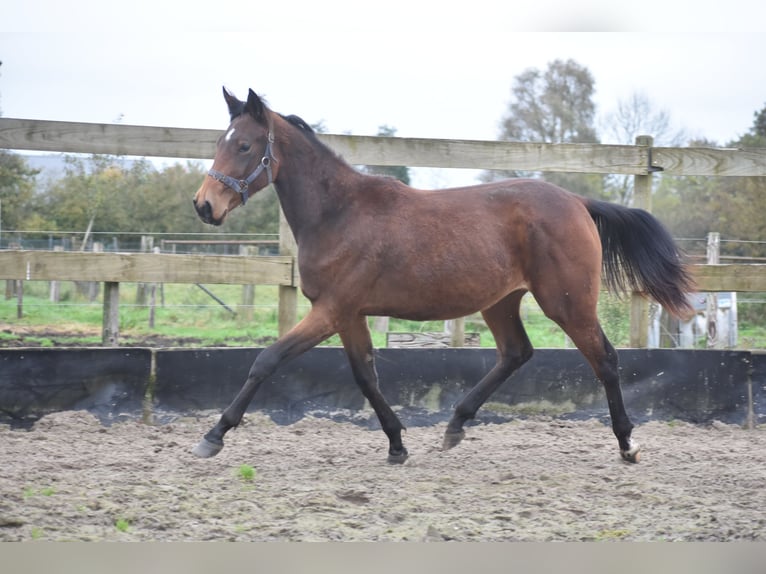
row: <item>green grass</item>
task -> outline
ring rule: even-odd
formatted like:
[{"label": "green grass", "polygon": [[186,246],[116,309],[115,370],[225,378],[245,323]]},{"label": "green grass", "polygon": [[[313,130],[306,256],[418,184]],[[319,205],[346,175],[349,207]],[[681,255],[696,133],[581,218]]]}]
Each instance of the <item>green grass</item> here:
[{"label": "green grass", "polygon": [[251,465],[245,464],[241,464],[238,469],[238,475],[243,481],[250,482],[254,480],[256,473],[255,469]]},{"label": "green grass", "polygon": [[[256,286],[253,308],[241,307],[242,287],[235,285],[206,285],[210,290],[236,312],[235,317],[195,285],[169,284],[157,293],[154,328],[149,327],[149,306],[136,304],[137,284],[120,283],[120,340],[123,345],[165,346],[169,341],[180,340],[184,346],[264,346],[277,339],[278,287]],[[23,318],[17,319],[17,303],[15,297],[0,299],[0,347],[21,344],[36,346],[101,346],[102,303],[100,295],[93,303],[78,292],[72,282],[61,283],[61,299],[59,303],[50,303],[48,296],[49,282],[25,282],[24,287]],[[543,314],[532,297],[528,295],[522,302],[522,321],[535,348],[556,348],[573,347],[561,329]],[[604,331],[616,347],[629,346],[629,302],[601,294],[599,314]],[[742,322],[740,326],[740,348],[766,348],[766,326]],[[389,332],[442,332],[443,322],[416,322],[390,319]],[[494,338],[478,315],[467,318],[465,331],[479,333],[482,347],[494,347]],[[380,348],[386,345],[386,333],[373,332],[373,345]],[[308,301],[299,296],[298,307],[299,318],[306,314],[310,307]],[[325,345],[337,346],[341,344],[339,337],[333,336]]]},{"label": "green grass", "polygon": [[118,531],[122,532],[126,532],[129,530],[130,526],[130,522],[126,519],[122,518],[118,518],[115,522],[115,527]]}]

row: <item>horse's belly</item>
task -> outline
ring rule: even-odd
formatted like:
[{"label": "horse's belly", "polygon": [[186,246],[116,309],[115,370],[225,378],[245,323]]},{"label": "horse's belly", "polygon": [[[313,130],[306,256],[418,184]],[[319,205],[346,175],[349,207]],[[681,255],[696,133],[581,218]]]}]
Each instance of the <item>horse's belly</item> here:
[{"label": "horse's belly", "polygon": [[501,276],[494,276],[490,274],[475,274],[446,277],[425,282],[421,278],[401,277],[399,281],[380,283],[369,298],[370,305],[364,310],[365,314],[387,316],[416,321],[452,319],[469,315],[490,307],[510,293],[522,289],[526,289],[526,285],[522,279],[508,273]]}]

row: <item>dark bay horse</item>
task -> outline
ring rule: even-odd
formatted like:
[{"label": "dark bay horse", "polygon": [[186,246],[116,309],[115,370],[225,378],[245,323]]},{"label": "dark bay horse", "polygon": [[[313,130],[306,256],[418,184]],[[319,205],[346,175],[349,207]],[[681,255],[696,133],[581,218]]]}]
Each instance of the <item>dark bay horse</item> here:
[{"label": "dark bay horse", "polygon": [[614,433],[624,460],[638,462],[640,446],[631,440],[632,424],[624,407],[619,380],[617,354],[602,330],[596,312],[603,266],[606,285],[615,291],[637,291],[652,297],[673,314],[684,315],[690,311],[685,295],[694,285],[667,230],[648,212],[579,196],[540,180],[515,179],[462,188],[433,191],[415,190],[394,179],[358,173],[320,141],[301,118],[274,113],[251,89],[245,103],[223,89],[232,122],[219,140],[213,166],[192,201],[200,218],[208,224],[221,225],[230,211],[245,203],[250,195],[272,183],[297,243],[301,288],[313,307],[300,323],[257,356],[243,387],[217,423],[193,450],[198,457],[213,457],[223,448],[224,434],[239,423],[262,382],[281,365],[338,332],[348,357],[356,382],[374,410],[389,441],[389,462],[403,462],[408,455],[401,438],[402,424],[379,391],[367,316],[387,316],[413,320],[446,320],[481,312],[497,343],[497,364],[457,405],[444,435],[444,449],[456,446],[464,436],[463,426],[502,383],[534,354],[520,317],[520,301],[530,291],[546,315],[560,326],[586,358],[605,388]]}]

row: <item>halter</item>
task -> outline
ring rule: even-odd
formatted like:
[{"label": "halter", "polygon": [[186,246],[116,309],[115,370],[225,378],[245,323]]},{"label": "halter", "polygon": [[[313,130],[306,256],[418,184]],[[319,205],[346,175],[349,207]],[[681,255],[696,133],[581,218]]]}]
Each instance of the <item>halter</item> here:
[{"label": "halter", "polygon": [[269,132],[266,146],[264,150],[264,154],[256,169],[245,179],[239,180],[213,169],[208,170],[208,175],[240,194],[243,206],[245,205],[249,196],[248,192],[248,188],[260,175],[265,169],[268,176],[268,184],[273,183],[271,166],[271,162],[276,160],[273,155],[271,147],[274,142],[273,132]]}]

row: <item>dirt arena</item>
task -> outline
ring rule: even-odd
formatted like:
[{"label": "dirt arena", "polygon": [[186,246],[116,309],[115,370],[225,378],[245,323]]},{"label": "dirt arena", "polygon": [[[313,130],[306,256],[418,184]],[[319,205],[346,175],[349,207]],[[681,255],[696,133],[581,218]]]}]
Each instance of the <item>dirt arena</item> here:
[{"label": "dirt arena", "polygon": [[[215,459],[197,460],[189,450],[218,417],[212,413],[157,426],[129,420],[106,428],[88,412],[68,411],[45,416],[29,431],[0,427],[0,541],[65,540],[108,541],[619,541],[766,541],[766,452],[764,431],[719,424],[700,426],[676,422],[651,422],[637,427],[633,435],[644,447],[641,464],[622,463],[611,430],[598,421],[569,421],[546,418],[469,426],[467,439],[455,449],[442,453],[440,446],[444,425],[410,428],[404,438],[412,456],[403,466],[385,464],[387,442],[382,432],[311,416],[289,426],[278,426],[262,413],[248,414],[242,426],[228,434],[226,447]],[[254,477],[243,477],[242,464],[254,468]]]}]

